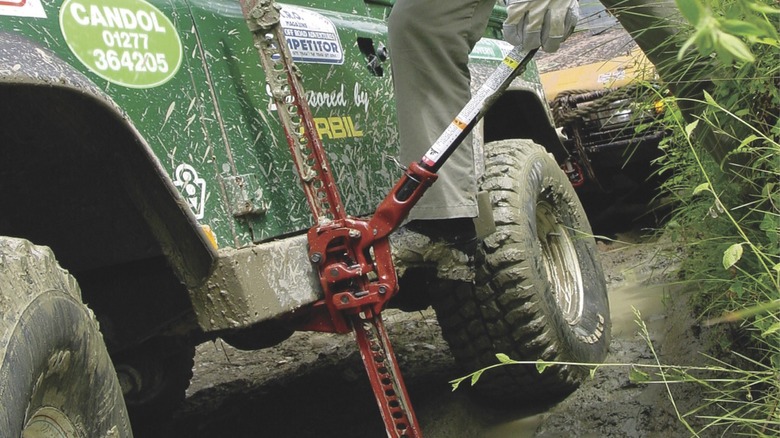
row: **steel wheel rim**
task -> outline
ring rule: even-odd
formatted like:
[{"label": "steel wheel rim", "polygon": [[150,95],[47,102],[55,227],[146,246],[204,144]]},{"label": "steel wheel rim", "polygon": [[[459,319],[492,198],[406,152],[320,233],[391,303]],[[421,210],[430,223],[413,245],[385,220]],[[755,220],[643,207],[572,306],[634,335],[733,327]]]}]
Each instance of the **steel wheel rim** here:
[{"label": "steel wheel rim", "polygon": [[541,247],[542,263],[556,303],[560,310],[566,322],[571,325],[577,324],[582,317],[584,301],[584,290],[582,276],[575,247],[566,227],[565,228],[557,218],[553,206],[545,201],[537,203],[536,214],[537,237]]}]

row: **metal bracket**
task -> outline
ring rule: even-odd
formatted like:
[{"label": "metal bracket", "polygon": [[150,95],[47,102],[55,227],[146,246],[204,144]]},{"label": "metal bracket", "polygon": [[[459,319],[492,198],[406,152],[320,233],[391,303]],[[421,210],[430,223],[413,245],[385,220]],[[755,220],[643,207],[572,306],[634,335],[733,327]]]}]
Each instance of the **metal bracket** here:
[{"label": "metal bracket", "polygon": [[263,201],[263,191],[259,184],[256,176],[251,174],[246,175],[230,176],[221,176],[225,188],[231,214],[235,217],[258,216],[263,215],[268,211],[269,205]]}]

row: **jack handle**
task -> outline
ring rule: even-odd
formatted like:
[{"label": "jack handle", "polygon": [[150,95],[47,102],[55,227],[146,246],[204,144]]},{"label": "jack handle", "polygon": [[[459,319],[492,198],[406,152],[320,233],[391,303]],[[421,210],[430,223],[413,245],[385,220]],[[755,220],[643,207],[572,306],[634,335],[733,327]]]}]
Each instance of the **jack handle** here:
[{"label": "jack handle", "polygon": [[528,64],[538,50],[534,49],[523,55],[520,47],[514,47],[504,58],[501,65],[495,70],[426,153],[419,162],[410,165],[406,172],[379,206],[371,222],[376,222],[376,229],[382,231],[374,236],[380,238],[386,237],[402,223],[412,208],[436,179],[436,173],[467,136],[516,77],[525,71]]}]

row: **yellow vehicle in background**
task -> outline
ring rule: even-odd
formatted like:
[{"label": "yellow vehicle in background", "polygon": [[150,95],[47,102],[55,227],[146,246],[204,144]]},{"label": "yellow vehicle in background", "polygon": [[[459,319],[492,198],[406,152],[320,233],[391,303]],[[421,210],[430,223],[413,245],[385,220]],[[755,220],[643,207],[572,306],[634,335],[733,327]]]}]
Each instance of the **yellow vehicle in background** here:
[{"label": "yellow vehicle in background", "polygon": [[654,80],[655,74],[653,66],[647,59],[639,48],[635,47],[626,54],[617,56],[607,60],[599,61],[560,70],[543,73],[541,77],[545,90],[545,94],[549,101],[554,101],[558,96],[570,93],[577,90],[602,91],[613,91],[628,86],[634,86],[640,83],[646,83]]},{"label": "yellow vehicle in background", "polygon": [[629,226],[648,212],[648,203],[655,197],[659,181],[653,161],[660,156],[659,144],[666,134],[658,121],[663,112],[659,90],[654,86],[655,72],[653,66],[620,28],[613,28],[598,35],[580,35],[554,59],[540,62],[542,82],[557,126],[564,138],[565,155],[556,157],[579,195],[596,232],[614,232],[616,227]]}]

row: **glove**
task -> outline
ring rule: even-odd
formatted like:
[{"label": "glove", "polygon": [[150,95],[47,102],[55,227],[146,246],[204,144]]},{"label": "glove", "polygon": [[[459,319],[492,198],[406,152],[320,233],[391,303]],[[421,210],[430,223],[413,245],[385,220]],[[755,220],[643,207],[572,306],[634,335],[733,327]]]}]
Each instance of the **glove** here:
[{"label": "glove", "polygon": [[525,50],[529,50],[541,47],[544,51],[553,52],[557,50],[562,42],[573,32],[579,17],[579,9],[577,0],[504,0],[507,7],[508,16],[503,25],[504,39],[508,42]]}]

